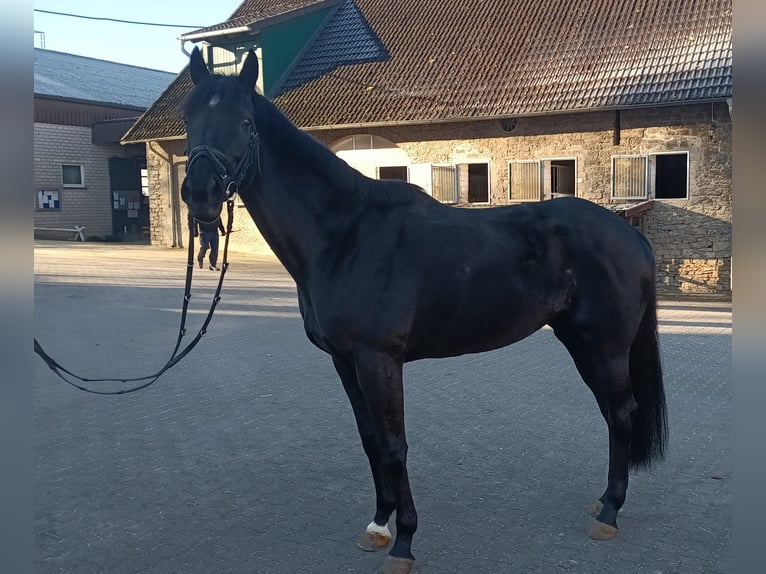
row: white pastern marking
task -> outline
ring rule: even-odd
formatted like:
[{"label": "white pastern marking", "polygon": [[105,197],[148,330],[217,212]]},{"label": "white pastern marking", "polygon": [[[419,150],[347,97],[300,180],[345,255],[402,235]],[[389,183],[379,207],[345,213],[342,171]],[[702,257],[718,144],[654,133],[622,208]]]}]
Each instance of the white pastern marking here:
[{"label": "white pastern marking", "polygon": [[215,108],[220,101],[220,98],[218,94],[214,94],[210,100],[208,105],[212,108]]},{"label": "white pastern marking", "polygon": [[366,531],[370,533],[376,533],[384,536],[391,539],[391,533],[387,525],[381,525],[383,526],[377,524],[373,521],[367,526]]}]

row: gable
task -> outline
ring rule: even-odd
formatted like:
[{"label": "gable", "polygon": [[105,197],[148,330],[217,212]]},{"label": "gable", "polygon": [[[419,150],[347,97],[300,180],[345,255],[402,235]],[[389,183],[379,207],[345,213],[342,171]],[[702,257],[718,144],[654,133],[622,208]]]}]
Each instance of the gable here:
[{"label": "gable", "polygon": [[238,74],[248,50],[253,49],[258,55],[260,63],[258,86],[260,92],[270,96],[275,90],[279,81],[316,33],[333,8],[329,8],[302,11],[291,18],[277,20],[271,19],[269,24],[249,25],[247,34],[237,34],[230,36],[217,36],[208,38],[202,50],[205,60],[212,72],[224,75]]},{"label": "gable", "polygon": [[388,60],[390,56],[385,47],[371,28],[353,0],[345,0],[319,33],[309,48],[280,87],[280,93],[285,93],[318,79],[343,66]]}]

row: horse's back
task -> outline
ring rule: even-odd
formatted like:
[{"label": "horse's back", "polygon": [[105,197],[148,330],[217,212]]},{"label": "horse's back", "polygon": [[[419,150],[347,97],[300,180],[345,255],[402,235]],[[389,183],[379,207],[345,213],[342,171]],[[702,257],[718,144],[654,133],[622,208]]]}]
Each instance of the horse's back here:
[{"label": "horse's back", "polygon": [[[576,198],[561,198],[533,204],[476,210],[453,208],[440,224],[422,225],[417,234],[428,248],[418,276],[424,288],[420,291],[413,333],[426,349],[438,342],[445,355],[455,348],[468,353],[504,346],[526,337],[562,313],[573,313],[592,323],[613,320],[611,325],[598,324],[598,328],[621,336],[621,322],[632,324],[639,320],[647,297],[654,292],[654,261],[648,242],[624,220],[608,210],[589,201]],[[429,232],[435,235],[430,241],[425,237]]]},{"label": "horse's back", "polygon": [[608,317],[625,298],[639,298],[640,291],[631,287],[654,274],[650,250],[640,235],[616,215],[588,201],[569,197],[533,204],[481,209],[459,209],[428,201],[390,205],[371,204],[348,234],[353,250],[335,254],[316,269],[321,286],[311,291],[311,312],[305,315],[307,327],[323,348],[347,348],[360,340],[371,346],[402,347],[406,360],[478,352],[507,345],[529,336],[560,313],[574,309],[597,315],[601,309]]}]

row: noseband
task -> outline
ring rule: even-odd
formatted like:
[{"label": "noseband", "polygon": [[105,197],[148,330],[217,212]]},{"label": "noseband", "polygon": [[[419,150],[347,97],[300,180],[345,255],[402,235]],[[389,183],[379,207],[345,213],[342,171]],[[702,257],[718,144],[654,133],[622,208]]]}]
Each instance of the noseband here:
[{"label": "noseband", "polygon": [[239,191],[239,187],[244,181],[251,167],[255,162],[256,176],[260,171],[259,144],[259,135],[253,124],[250,131],[247,149],[242,155],[236,167],[232,169],[231,164],[225,155],[215,147],[204,145],[195,146],[188,155],[186,168],[187,174],[195,162],[202,157],[206,157],[212,161],[218,172],[218,177],[225,188],[225,199],[229,200]]}]

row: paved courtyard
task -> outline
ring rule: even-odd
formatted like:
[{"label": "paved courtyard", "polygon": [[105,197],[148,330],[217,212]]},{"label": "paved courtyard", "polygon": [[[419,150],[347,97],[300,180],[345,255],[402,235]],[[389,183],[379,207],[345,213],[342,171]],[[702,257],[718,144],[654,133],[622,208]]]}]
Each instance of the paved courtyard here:
[{"label": "paved courtyard", "polygon": [[[84,393],[58,380],[42,361],[35,361],[35,567],[37,573],[222,573],[375,573],[385,555],[359,552],[354,542],[373,515],[373,486],[349,406],[328,357],[310,345],[304,335],[291,279],[273,259],[235,253],[210,330],[192,353],[149,388],[136,393],[108,398]],[[667,459],[653,470],[633,473],[616,540],[606,543],[589,540],[587,505],[604,491],[607,462],[607,427],[562,345],[547,328],[511,347],[484,354],[412,363],[405,366],[410,479],[421,523],[413,544],[418,573],[722,574],[731,572],[731,304],[721,300],[663,299],[659,318],[672,439]],[[145,375],[161,367],[172,350],[180,319],[186,252],[135,245],[56,242],[35,243],[35,335],[49,354],[74,371],[90,377]],[[196,269],[187,340],[195,334],[207,310],[217,274]]]}]

